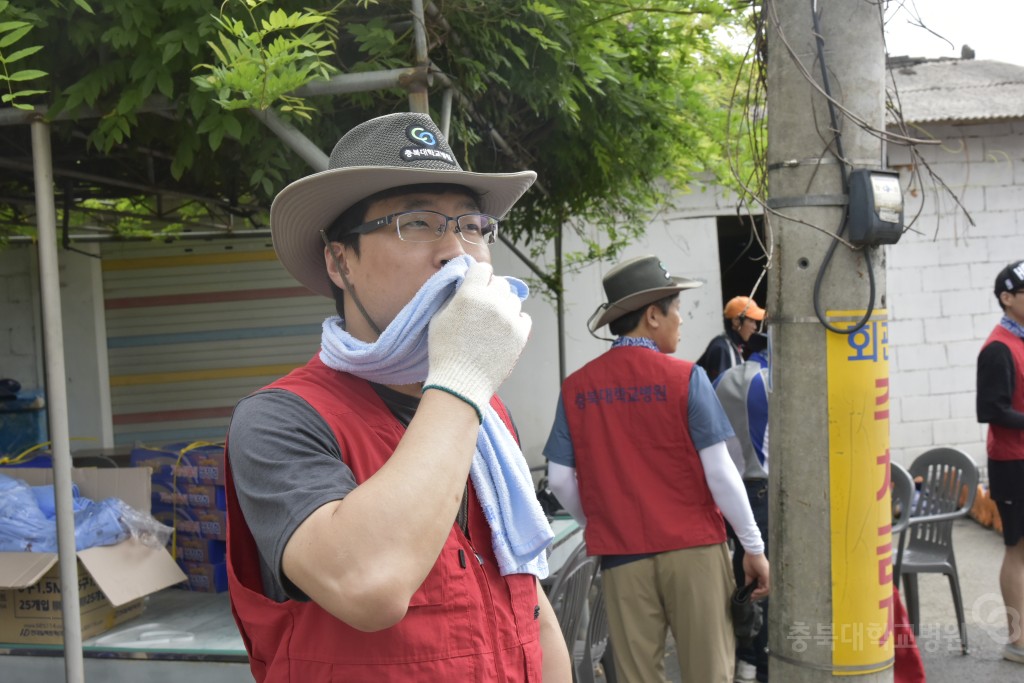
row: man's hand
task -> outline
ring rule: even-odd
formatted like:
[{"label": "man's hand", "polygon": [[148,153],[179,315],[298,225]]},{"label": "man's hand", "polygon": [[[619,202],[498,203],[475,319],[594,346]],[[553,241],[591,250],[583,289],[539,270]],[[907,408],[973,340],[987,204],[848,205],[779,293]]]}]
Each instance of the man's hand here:
[{"label": "man's hand", "polygon": [[428,336],[430,370],[424,388],[442,389],[473,405],[482,421],[482,411],[515,365],[526,343],[532,324],[530,317],[522,312],[519,298],[505,278],[493,276],[491,264],[475,263],[469,267],[464,280],[454,296],[430,321]]},{"label": "man's hand", "polygon": [[770,572],[769,563],[764,553],[753,555],[746,552],[743,559],[743,566],[745,578],[745,584],[748,584],[752,581],[756,580],[758,585],[752,594],[750,599],[759,600],[768,596],[770,592]]}]

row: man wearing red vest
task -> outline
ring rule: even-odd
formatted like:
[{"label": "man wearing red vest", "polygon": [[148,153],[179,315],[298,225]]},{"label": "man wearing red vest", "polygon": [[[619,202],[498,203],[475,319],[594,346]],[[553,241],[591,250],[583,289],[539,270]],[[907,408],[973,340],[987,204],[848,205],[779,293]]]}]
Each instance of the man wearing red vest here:
[{"label": "man wearing red vest", "polygon": [[671,627],[677,648],[682,680],[706,683],[733,683],[735,642],[730,614],[730,596],[735,589],[722,514],[732,525],[746,552],[743,565],[746,581],[758,583],[752,599],[764,598],[769,593],[769,564],[740,476],[724,444],[733,432],[703,368],[673,356],[680,338],[680,291],[701,285],[697,281],[671,276],[655,256],[641,256],[616,265],[602,280],[609,303],[600,305],[588,324],[592,333],[607,324],[616,338],[610,350],[566,378],[555,419],[544,453],[549,461],[549,485],[562,504],[584,526],[587,552],[600,558],[617,678],[632,683],[664,683],[665,632]]},{"label": "man wearing red vest", "polygon": [[518,360],[532,325],[520,306],[528,291],[521,281],[492,274],[489,247],[497,236],[498,221],[533,183],[535,173],[464,173],[445,138],[426,114],[398,113],[372,119],[348,131],[335,146],[326,170],[292,182],[274,198],[270,220],[275,252],[290,274],[312,291],[333,299],[338,315],[324,320],[319,352],[310,362],[238,403],[228,434],[228,565],[231,606],[257,681],[479,682],[571,681],[570,660],[558,624],[538,581],[547,576],[546,549],[552,536],[505,408],[494,393]]},{"label": "man wearing red vest", "polygon": [[1003,312],[1003,317],[988,338],[978,356],[976,405],[978,421],[989,424],[987,447],[990,494],[1000,512],[1006,549],[1000,571],[1000,585],[1008,620],[1008,642],[1003,651],[1004,659],[1024,664],[1024,533],[1024,260],[1005,267],[996,278],[994,292]]}]

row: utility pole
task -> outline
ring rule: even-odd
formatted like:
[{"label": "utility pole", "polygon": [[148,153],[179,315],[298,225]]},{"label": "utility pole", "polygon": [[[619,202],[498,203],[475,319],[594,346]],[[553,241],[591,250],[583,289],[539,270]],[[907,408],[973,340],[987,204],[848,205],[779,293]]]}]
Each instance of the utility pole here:
[{"label": "utility pole", "polygon": [[[880,247],[852,248],[842,242],[827,256],[847,212],[849,175],[856,169],[884,169],[884,150],[880,137],[864,129],[884,130],[885,56],[880,2],[842,0],[765,0],[763,7],[767,39],[768,201],[774,260],[768,283],[768,328],[772,345],[770,412],[771,456],[769,549],[773,584],[769,613],[770,676],[773,681],[831,681],[836,674],[872,682],[893,681],[892,587],[888,452],[888,381],[884,254]],[[829,110],[825,91],[859,123],[839,109]],[[829,332],[820,317],[840,332]],[[824,262],[831,261],[816,286]]]}]

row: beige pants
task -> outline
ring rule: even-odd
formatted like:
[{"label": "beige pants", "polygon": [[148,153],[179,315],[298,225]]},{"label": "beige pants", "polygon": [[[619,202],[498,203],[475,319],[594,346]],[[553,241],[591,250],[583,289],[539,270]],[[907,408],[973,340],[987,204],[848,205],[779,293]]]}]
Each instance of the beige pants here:
[{"label": "beige pants", "polygon": [[731,594],[735,587],[727,546],[723,543],[667,552],[602,571],[602,581],[618,680],[629,683],[666,683],[664,660],[667,631],[671,627],[677,649],[682,683],[733,683],[735,644],[729,608]]}]

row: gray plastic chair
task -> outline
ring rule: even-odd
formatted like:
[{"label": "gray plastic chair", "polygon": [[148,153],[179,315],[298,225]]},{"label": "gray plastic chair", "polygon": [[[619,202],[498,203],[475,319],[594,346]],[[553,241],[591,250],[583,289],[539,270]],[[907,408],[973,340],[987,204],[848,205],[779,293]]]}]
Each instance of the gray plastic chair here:
[{"label": "gray plastic chair", "polygon": [[901,536],[897,558],[898,575],[894,573],[894,579],[903,581],[909,619],[916,634],[919,626],[919,607],[917,573],[941,573],[948,577],[960,632],[962,654],[968,654],[968,644],[962,597],[952,540],[953,521],[968,516],[975,497],[979,478],[976,464],[970,456],[955,448],[941,447],[927,451],[914,460],[909,469],[911,476],[922,481],[911,509],[909,524]]},{"label": "gray plastic chair", "polygon": [[594,577],[597,573],[600,557],[587,557],[585,544],[581,543],[567,560],[555,578],[548,597],[558,621],[569,652],[573,657],[574,681],[580,681],[575,662],[576,643],[580,635]]},{"label": "gray plastic chair", "polygon": [[909,471],[898,463],[891,463],[890,468],[891,490],[891,498],[893,510],[893,523],[892,534],[898,534],[908,527],[915,488],[913,478]]},{"label": "gray plastic chair", "polygon": [[892,514],[893,520],[891,534],[895,550],[893,554],[893,581],[898,587],[901,568],[898,548],[902,546],[902,535],[905,529],[909,526],[915,489],[912,475],[907,470],[897,463],[890,464]]}]

